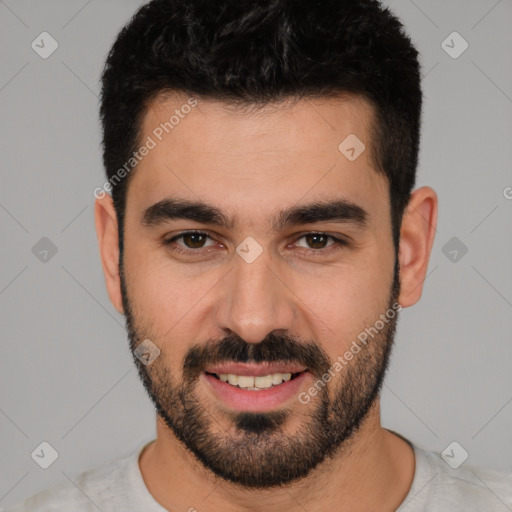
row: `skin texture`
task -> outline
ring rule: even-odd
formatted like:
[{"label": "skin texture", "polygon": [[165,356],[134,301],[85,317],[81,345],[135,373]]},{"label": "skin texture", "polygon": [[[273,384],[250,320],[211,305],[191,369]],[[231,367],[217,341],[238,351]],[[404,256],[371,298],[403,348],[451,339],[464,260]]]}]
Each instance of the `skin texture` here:
[{"label": "skin texture", "polygon": [[[239,339],[253,346],[264,343],[271,332],[306,345],[314,343],[331,363],[346,352],[364,329],[374,325],[390,307],[395,261],[387,179],[372,168],[368,128],[372,122],[372,110],[364,100],[351,96],[343,101],[329,99],[274,105],[255,112],[230,108],[219,102],[198,99],[198,104],[138,163],[128,187],[124,237],[124,300],[121,286],[117,220],[110,195],[97,200],[95,207],[96,227],[108,293],[115,308],[127,316],[132,349],[147,337],[160,349],[160,355],[151,366],[137,365],[152,399],[159,401],[168,417],[157,414],[157,439],[142,453],[139,463],[146,485],[155,499],[168,510],[228,511],[279,510],[324,511],[335,504],[338,511],[395,510],[405,498],[414,476],[414,455],[408,443],[381,427],[378,396],[357,421],[359,428],[340,441],[339,449],[310,469],[305,476],[282,487],[243,488],[209,470],[190,452],[170,427],[171,419],[180,419],[180,407],[170,392],[184,385],[184,360],[192,347],[212,347],[222,339]],[[392,325],[377,336],[306,405],[293,398],[281,408],[287,414],[278,434],[280,440],[295,440],[299,449],[308,438],[299,434],[320,426],[313,423],[324,398],[332,404],[342,388],[361,391],[351,410],[360,413],[376,379],[365,378],[369,370],[382,371],[386,362],[385,347],[390,347],[393,338]],[[421,296],[437,220],[437,196],[430,187],[415,189],[403,217],[399,252],[400,282],[398,301],[403,308],[415,304]],[[262,459],[274,439],[268,431],[260,447],[255,447],[256,437],[235,428],[234,415],[200,379],[193,380],[188,394],[203,412],[203,425],[219,442],[223,439],[226,458],[245,442],[253,462]],[[354,223],[334,221],[305,224],[274,231],[271,222],[279,211],[295,205],[333,199],[346,199],[366,209],[369,221],[364,229]],[[178,219],[150,227],[141,224],[143,210],[169,196],[210,203],[239,222],[231,229]],[[189,100],[188,96],[175,94],[153,100],[143,120],[141,141]],[[184,249],[198,247],[199,255],[179,255],[161,241],[194,228],[211,236],[202,244],[186,246],[183,237],[173,244]],[[355,160],[350,162],[337,148],[349,134],[355,134],[368,148]],[[235,250],[250,235],[263,248],[259,257],[249,265]],[[309,242],[302,236],[313,231],[348,239],[350,244],[328,253],[332,240]],[[317,377],[310,373],[300,391],[307,391]]]}]

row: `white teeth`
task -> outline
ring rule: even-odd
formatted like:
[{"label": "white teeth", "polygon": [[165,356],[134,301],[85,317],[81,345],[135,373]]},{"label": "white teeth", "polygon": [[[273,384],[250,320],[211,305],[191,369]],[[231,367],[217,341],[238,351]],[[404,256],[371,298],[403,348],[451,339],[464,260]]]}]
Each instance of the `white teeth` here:
[{"label": "white teeth", "polygon": [[281,384],[283,380],[282,375],[283,374],[273,374],[271,375],[272,379],[272,384],[275,385]]},{"label": "white teeth", "polygon": [[242,388],[246,388],[255,387],[254,381],[254,377],[250,376],[238,376],[238,386]]},{"label": "white teeth", "polygon": [[269,375],[265,376],[261,376],[255,377],[254,382],[254,386],[261,389],[266,389],[271,387],[272,385],[272,375]]},{"label": "white teeth", "polygon": [[273,386],[278,385],[284,382],[291,380],[292,373],[274,373],[268,375],[255,377],[251,376],[246,376],[231,374],[219,374],[218,376],[221,381],[229,383],[230,385],[237,386],[244,389],[255,390],[267,389]]}]

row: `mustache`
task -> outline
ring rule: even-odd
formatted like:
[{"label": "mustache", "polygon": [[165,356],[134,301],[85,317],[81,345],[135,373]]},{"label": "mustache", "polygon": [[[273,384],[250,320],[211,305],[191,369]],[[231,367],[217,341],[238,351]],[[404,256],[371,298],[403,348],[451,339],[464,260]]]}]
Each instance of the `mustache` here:
[{"label": "mustache", "polygon": [[242,363],[253,362],[257,363],[276,362],[298,363],[308,369],[313,375],[320,376],[327,372],[331,365],[328,355],[316,342],[303,343],[290,336],[284,336],[272,332],[262,341],[255,344],[246,342],[240,337],[235,334],[229,336],[221,340],[191,347],[184,358],[183,373],[184,380],[190,382],[196,379],[199,375],[208,365],[229,362],[238,362]]}]

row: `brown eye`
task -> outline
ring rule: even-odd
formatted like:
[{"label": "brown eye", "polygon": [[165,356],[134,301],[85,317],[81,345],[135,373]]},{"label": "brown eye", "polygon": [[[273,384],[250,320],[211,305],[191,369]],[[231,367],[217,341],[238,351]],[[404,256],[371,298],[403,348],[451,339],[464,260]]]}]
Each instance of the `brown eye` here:
[{"label": "brown eye", "polygon": [[312,234],[305,235],[304,237],[310,247],[314,249],[322,249],[326,247],[326,244],[329,238],[333,238],[323,234],[312,233]]},{"label": "brown eye", "polygon": [[207,235],[200,233],[189,233],[181,236],[187,248],[195,249],[202,248],[204,244],[204,242],[207,237]]},{"label": "brown eye", "polygon": [[334,244],[335,243],[327,244],[329,239],[334,240],[334,237],[327,235],[323,233],[311,233],[303,235],[298,240],[305,239],[307,246],[306,248],[321,250]]},{"label": "brown eye", "polygon": [[[298,238],[295,244],[298,247],[304,248],[308,252],[312,254],[325,255],[349,245],[349,243],[343,239],[341,239],[325,233],[317,233],[314,232],[305,234]],[[304,239],[305,245],[299,245],[297,242]]]},{"label": "brown eye", "polygon": [[[189,253],[197,252],[201,249],[215,245],[215,243],[212,239],[212,244],[209,245],[205,245],[205,241],[212,238],[208,234],[203,232],[190,231],[188,232],[184,232],[173,237],[168,240],[164,241],[164,244],[171,246],[176,245],[173,249],[179,252],[191,252]],[[184,244],[176,242],[182,238]]]}]

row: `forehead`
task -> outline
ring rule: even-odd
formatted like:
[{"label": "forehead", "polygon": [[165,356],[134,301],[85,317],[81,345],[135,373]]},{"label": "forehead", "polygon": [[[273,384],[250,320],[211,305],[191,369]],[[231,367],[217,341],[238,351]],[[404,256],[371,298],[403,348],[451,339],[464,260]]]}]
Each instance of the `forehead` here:
[{"label": "forehead", "polygon": [[154,146],[138,164],[128,190],[129,202],[135,201],[140,210],[168,196],[205,200],[227,211],[231,208],[256,208],[255,213],[273,205],[282,207],[284,201],[292,203],[300,200],[331,199],[336,196],[346,198],[356,203],[365,203],[368,211],[372,201],[388,202],[387,182],[384,176],[376,172],[371,155],[371,129],[374,117],[372,107],[364,99],[354,96],[331,99],[305,99],[271,104],[260,107],[249,106],[241,107],[176,93],[159,96],[149,104],[141,126],[139,143]]},{"label": "forehead", "polygon": [[[202,152],[212,152],[243,156],[272,151],[280,152],[293,150],[298,153],[316,153],[337,151],[343,135],[353,134],[370,146],[370,130],[374,122],[373,108],[364,98],[354,95],[348,95],[331,98],[295,100],[291,99],[260,105],[239,105],[195,97],[174,92],[159,95],[148,104],[141,128],[141,135],[151,135],[160,140],[159,135],[172,145],[172,137],[185,153],[190,150],[195,154]],[[180,147],[174,147],[174,151],[179,151]]]}]

